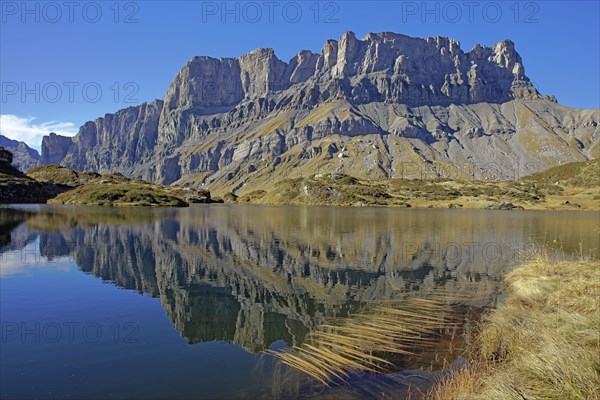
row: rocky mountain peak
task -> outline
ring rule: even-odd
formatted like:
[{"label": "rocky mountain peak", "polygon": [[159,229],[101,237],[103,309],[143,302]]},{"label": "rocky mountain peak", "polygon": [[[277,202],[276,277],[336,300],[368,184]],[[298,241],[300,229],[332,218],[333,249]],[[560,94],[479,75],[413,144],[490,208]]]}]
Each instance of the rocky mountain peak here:
[{"label": "rocky mountain peak", "polygon": [[511,70],[517,79],[526,79],[522,60],[519,54],[516,52],[514,43],[509,40],[504,40],[493,46],[493,52],[492,61],[501,66],[509,70]]},{"label": "rocky mountain peak", "polygon": [[504,40],[491,46],[476,45],[469,51],[463,51],[458,41],[446,37],[416,38],[391,32],[369,33],[360,39],[352,32],[346,32],[337,40],[326,40],[319,53],[301,50],[287,62],[280,60],[272,48],[260,48],[234,58],[193,57],[178,73],[161,100],[128,108],[84,124],[73,139],[51,135],[44,139],[42,163],[59,163],[79,170],[114,171],[156,182],[189,184],[241,192],[260,187],[257,183],[288,177],[291,172],[332,172],[367,177],[398,177],[410,162],[434,176],[443,176],[439,162],[456,167],[466,178],[513,179],[513,165],[528,163],[529,173],[560,162],[575,161],[592,156],[597,138],[597,113],[560,107],[553,98],[541,96],[525,74],[524,64],[512,41]]},{"label": "rocky mountain peak", "polygon": [[[465,53],[461,50],[459,42],[446,37],[436,37],[421,39],[389,32],[379,33],[369,33],[362,39],[358,39],[352,31],[347,31],[337,40],[327,40],[319,55],[304,49],[287,63],[279,59],[272,48],[260,48],[241,55],[238,59],[228,58],[195,57],[182,68],[164,97],[166,115],[173,110],[192,109],[203,110],[234,106],[244,99],[259,99],[309,81],[323,85],[330,85],[332,80],[369,81],[376,91],[370,95],[399,103],[416,104],[445,104],[453,102],[467,103],[484,101],[499,102],[512,98],[511,88],[514,80],[528,82],[521,58],[516,51],[513,42],[505,40],[491,47],[475,46],[471,52]],[[388,89],[381,87],[381,77],[370,74],[383,74],[393,81]],[[419,93],[408,93],[403,90],[406,85],[415,85]],[[348,100],[361,101],[360,95]],[[450,86],[462,86],[458,91]]]}]

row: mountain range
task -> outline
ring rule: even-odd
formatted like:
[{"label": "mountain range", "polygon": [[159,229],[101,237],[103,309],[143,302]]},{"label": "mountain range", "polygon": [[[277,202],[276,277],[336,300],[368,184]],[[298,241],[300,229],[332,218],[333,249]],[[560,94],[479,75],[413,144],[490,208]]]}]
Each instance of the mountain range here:
[{"label": "mountain range", "polygon": [[[322,173],[341,173],[367,179],[398,178],[444,178],[490,180],[514,179],[564,163],[595,158],[600,154],[598,125],[600,113],[598,109],[582,110],[559,105],[554,97],[541,95],[526,75],[523,61],[510,40],[504,40],[490,47],[477,45],[470,51],[461,50],[459,42],[443,37],[421,39],[393,33],[370,33],[360,40],[350,31],[339,39],[326,41],[320,53],[302,50],[287,63],[278,59],[272,49],[258,49],[236,58],[193,57],[179,72],[162,99],[121,110],[84,124],[73,138],[52,134],[43,138],[40,164],[56,163],[78,170],[114,172],[159,183],[206,188],[217,194],[228,192],[243,194],[256,190],[272,188],[273,183],[292,177],[304,177]],[[15,151],[15,165],[24,165],[36,160],[33,154]]]}]

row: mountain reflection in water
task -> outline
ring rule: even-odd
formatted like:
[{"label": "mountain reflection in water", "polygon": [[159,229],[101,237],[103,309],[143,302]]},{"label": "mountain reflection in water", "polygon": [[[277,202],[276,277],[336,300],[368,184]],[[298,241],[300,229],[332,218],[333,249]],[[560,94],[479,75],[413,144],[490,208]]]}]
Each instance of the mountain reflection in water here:
[{"label": "mountain reflection in water", "polygon": [[590,253],[598,235],[595,221],[584,218],[568,218],[565,212],[550,218],[548,213],[434,210],[352,209],[347,208],[227,206],[220,205],[171,210],[75,208],[43,206],[36,211],[0,209],[2,252],[23,249],[39,237],[39,254],[48,259],[70,256],[80,269],[119,286],[157,297],[176,329],[191,343],[217,340],[231,342],[251,352],[260,352],[281,339],[288,345],[298,345],[314,325],[351,314],[366,303],[396,298],[406,292],[423,297],[441,288],[450,293],[471,293],[473,298],[462,300],[467,305],[481,307],[496,303],[500,291],[502,275],[516,264],[524,251],[533,246],[553,245],[565,253]]}]

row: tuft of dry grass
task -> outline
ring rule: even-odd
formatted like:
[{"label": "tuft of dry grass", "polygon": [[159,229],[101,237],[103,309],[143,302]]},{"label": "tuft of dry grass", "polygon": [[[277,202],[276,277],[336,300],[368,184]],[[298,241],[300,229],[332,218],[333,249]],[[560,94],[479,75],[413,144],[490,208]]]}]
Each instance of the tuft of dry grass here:
[{"label": "tuft of dry grass", "polygon": [[552,262],[542,256],[530,260],[506,276],[507,298],[506,302],[483,319],[474,352],[469,365],[444,380],[431,391],[429,398],[436,400],[459,399],[557,399],[600,399],[600,262],[587,260]]},{"label": "tuft of dry grass", "polygon": [[385,373],[393,369],[394,364],[389,361],[389,354],[411,355],[417,350],[435,342],[441,331],[454,325],[451,308],[445,298],[437,299],[409,299],[382,303],[366,307],[357,314],[330,325],[322,325],[309,333],[304,343],[291,349],[268,351],[284,364],[313,378],[325,385],[329,385],[333,380],[343,380],[354,372],[364,372]]}]

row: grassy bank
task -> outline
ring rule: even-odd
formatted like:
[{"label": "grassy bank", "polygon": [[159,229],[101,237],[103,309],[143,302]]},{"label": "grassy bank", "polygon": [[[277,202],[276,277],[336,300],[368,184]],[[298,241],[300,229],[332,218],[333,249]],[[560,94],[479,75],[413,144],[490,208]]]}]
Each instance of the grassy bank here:
[{"label": "grassy bank", "polygon": [[600,263],[588,261],[564,262],[552,262],[542,258],[527,262],[506,276],[507,299],[505,303],[484,318],[469,364],[433,389],[428,398],[435,400],[488,399],[599,399],[600,393]]}]

